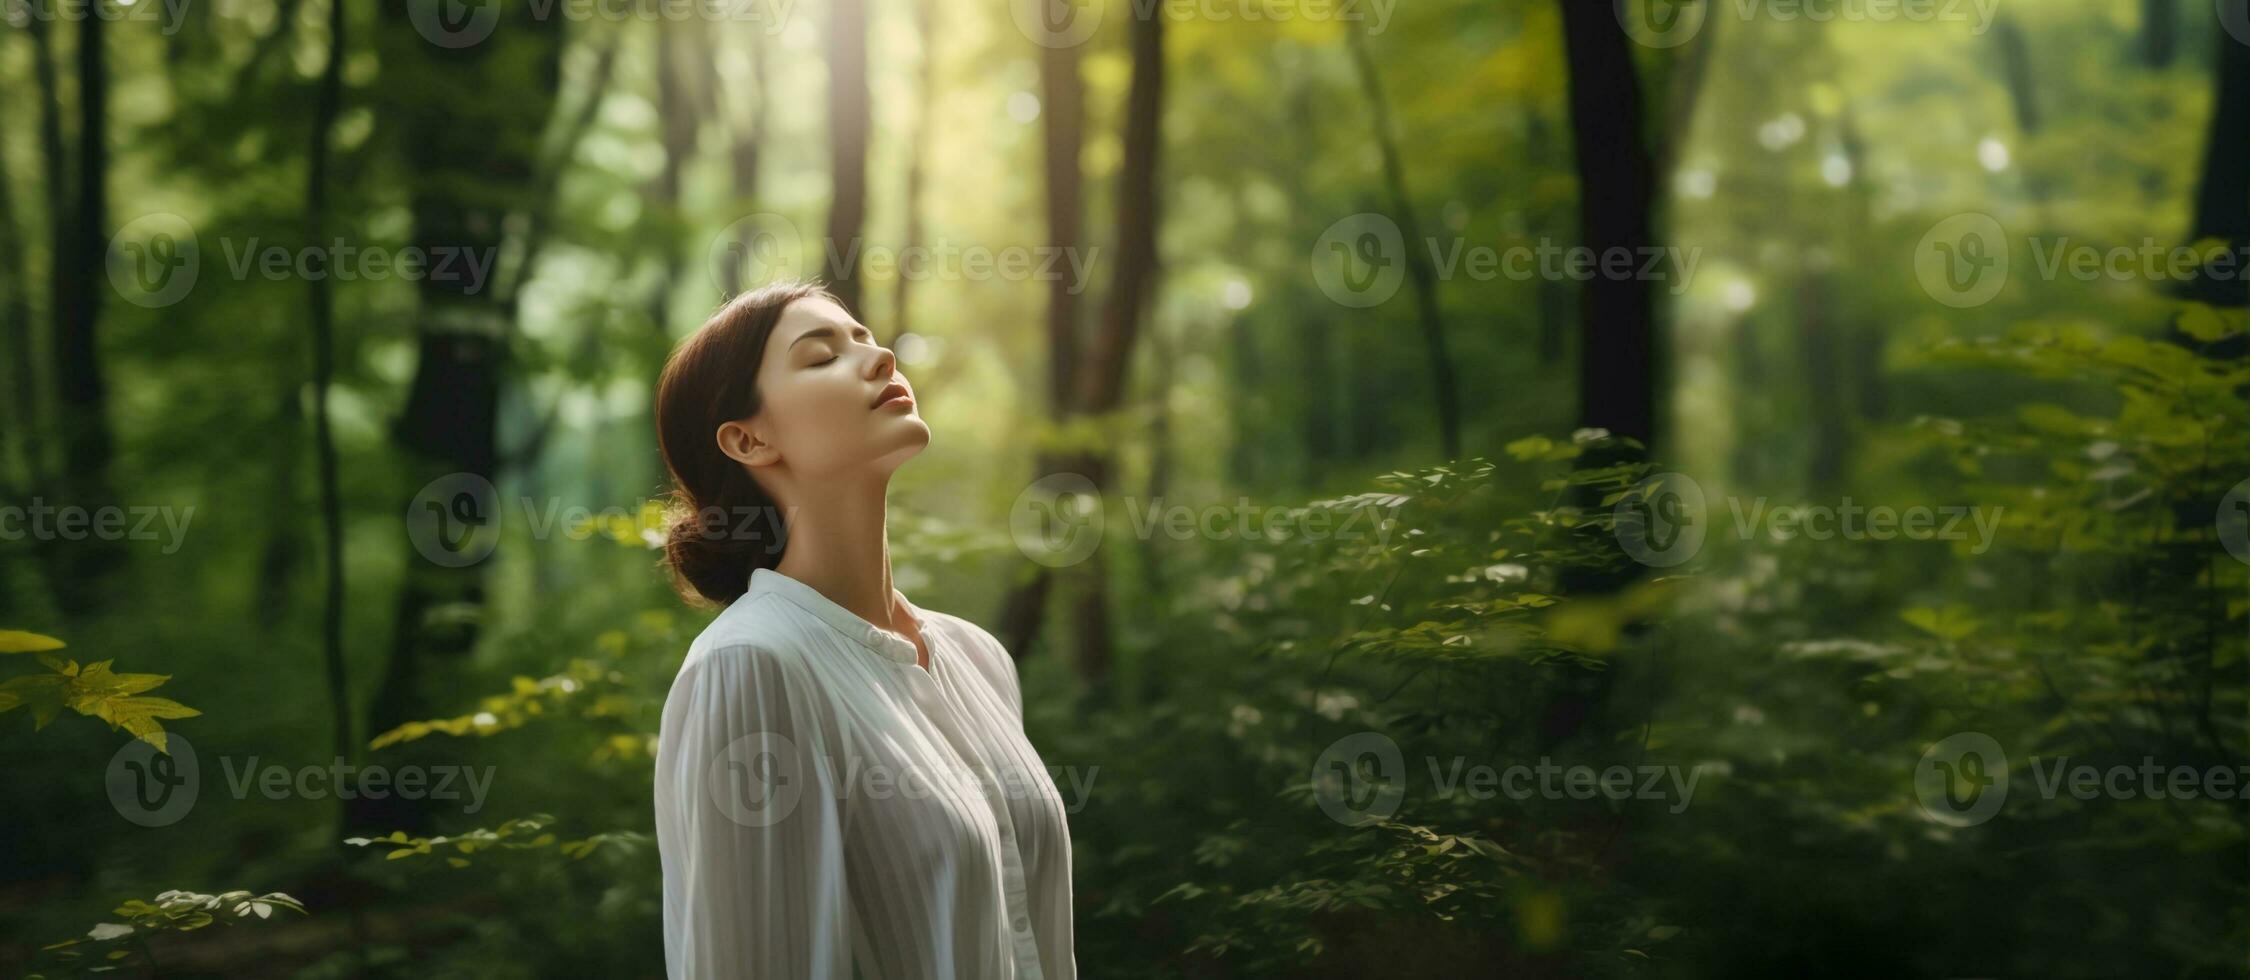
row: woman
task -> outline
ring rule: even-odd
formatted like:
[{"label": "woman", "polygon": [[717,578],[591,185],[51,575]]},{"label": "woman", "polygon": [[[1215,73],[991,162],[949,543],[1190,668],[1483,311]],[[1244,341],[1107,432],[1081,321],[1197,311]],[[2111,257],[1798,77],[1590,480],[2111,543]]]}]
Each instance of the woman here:
[{"label": "woman", "polygon": [[664,703],[654,786],[668,974],[673,978],[1068,980],[1075,977],[1069,835],[1058,792],[1022,730],[1021,696],[1011,657],[987,631],[958,617],[917,607],[893,588],[885,525],[886,490],[894,470],[929,444],[930,432],[892,355],[823,288],[788,283],[734,298],[671,355],[658,386],[656,409],[660,446],[682,504],[671,528],[668,558],[684,591],[725,608],[692,645]]}]

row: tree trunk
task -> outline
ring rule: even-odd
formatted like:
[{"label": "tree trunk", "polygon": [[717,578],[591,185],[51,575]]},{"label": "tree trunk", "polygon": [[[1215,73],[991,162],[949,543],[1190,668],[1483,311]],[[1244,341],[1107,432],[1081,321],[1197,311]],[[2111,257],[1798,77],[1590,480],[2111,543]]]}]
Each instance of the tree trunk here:
[{"label": "tree trunk", "polygon": [[6,380],[11,392],[1,410],[8,414],[0,435],[0,487],[9,491],[11,496],[21,496],[40,483],[40,429],[30,303],[30,280],[23,241],[28,240],[15,207],[12,182],[4,164],[0,162],[0,280],[0,332],[4,332],[9,371]]},{"label": "tree trunk", "polygon": [[1834,290],[1827,270],[1804,269],[1797,278],[1796,326],[1803,367],[1809,419],[1811,452],[1808,467],[1808,482],[1814,493],[1824,497],[1841,484],[1848,455],[1849,432],[1839,359],[1839,336],[1841,329]]},{"label": "tree trunk", "polygon": [[[46,18],[32,17],[24,27],[33,42],[33,67],[40,98],[38,122],[42,171],[49,198],[45,203],[49,227],[48,311],[50,339],[63,331],[63,298],[72,290],[71,277],[76,264],[63,259],[76,254],[72,233],[74,225],[68,213],[69,190],[68,155],[61,128],[62,94],[60,90],[51,31]],[[42,486],[48,473],[44,451],[33,454],[32,487]],[[35,388],[27,387],[16,394],[19,400],[27,396],[36,398]],[[28,372],[29,360],[18,362]]]},{"label": "tree trunk", "polygon": [[824,250],[824,274],[830,289],[855,316],[862,316],[859,255],[865,212],[866,168],[870,123],[870,101],[867,72],[867,0],[834,0],[829,33],[829,94],[830,152],[833,189]]},{"label": "tree trunk", "polygon": [[[1580,244],[1592,250],[1597,262],[1619,248],[1639,259],[1653,243],[1654,174],[1646,141],[1644,100],[1632,58],[1631,42],[1608,4],[1561,0],[1579,199]],[[1641,277],[1588,279],[1581,293],[1580,424],[1650,443],[1656,428],[1656,345],[1652,283]]]},{"label": "tree trunk", "polygon": [[[744,214],[752,213],[752,206],[759,198],[760,163],[768,103],[767,69],[763,30],[744,31],[749,44],[748,62],[753,77],[748,94],[739,97],[744,105],[741,109],[730,109],[731,142],[729,157],[733,193],[737,209]],[[743,262],[729,262],[720,267],[721,287],[730,298],[745,289]],[[740,87],[726,86],[725,91],[733,94]],[[747,239],[740,242],[747,247]]]},{"label": "tree trunk", "polygon": [[97,337],[101,303],[98,274],[107,266],[107,83],[103,17],[89,16],[79,18],[78,67],[79,121],[75,200],[68,245],[53,253],[57,274],[55,338],[49,353],[53,360],[66,477],[73,493],[86,496],[100,487],[114,449],[107,417],[106,386]]},{"label": "tree trunk", "polygon": [[[1125,378],[1156,272],[1155,234],[1158,221],[1155,185],[1163,86],[1162,10],[1154,8],[1132,19],[1130,33],[1132,75],[1127,98],[1123,162],[1116,194],[1118,239],[1116,265],[1097,328],[1080,357],[1067,361],[1057,352],[1054,368],[1066,373],[1053,388],[1059,423],[1074,415],[1100,416],[1115,411],[1122,402]],[[1047,91],[1068,94],[1072,110],[1062,119],[1050,117],[1049,126],[1064,126],[1064,132],[1049,135],[1050,233],[1059,242],[1074,242],[1078,197],[1075,56],[1056,58],[1051,48],[1042,70],[1066,67],[1068,72],[1046,80]],[[1077,669],[1096,699],[1107,698],[1111,651],[1105,571],[1097,566],[1105,559],[1097,550],[1081,577],[1083,587],[1072,603],[1077,613]],[[1049,573],[1043,566],[1008,596],[1001,618],[1017,656],[1037,633],[1042,618]],[[1042,454],[1041,473],[1076,472],[1090,481],[1098,494],[1106,491],[1113,464],[1105,450],[1086,450],[1056,456]],[[1075,314],[1059,314],[1050,306],[1050,339],[1074,332]],[[1051,206],[1064,203],[1061,221]]]},{"label": "tree trunk", "polygon": [[[353,713],[348,693],[343,638],[345,589],[342,516],[337,455],[327,396],[334,376],[333,305],[329,277],[317,276],[309,278],[309,320],[313,340],[312,389],[325,573],[322,631],[324,661],[334,727],[334,752],[346,761],[358,758],[353,732]],[[343,0],[331,0],[327,59],[317,88],[307,170],[307,241],[316,245],[328,240],[330,135],[340,111],[349,12]]]},{"label": "tree trunk", "polygon": [[[2192,242],[2215,237],[2237,252],[2250,243],[2250,46],[2221,31],[2217,38],[2216,80],[2217,90],[2195,203]],[[2223,307],[2240,307],[2250,300],[2250,284],[2241,276],[2202,275],[2189,282],[2182,291],[2186,298]],[[2250,0],[2223,0],[2231,6],[2231,16],[2250,19]],[[2242,337],[2222,341],[2220,349],[2231,355],[2246,349]]]},{"label": "tree trunk", "polygon": [[[1083,137],[1083,91],[1076,45],[1060,45],[1041,47],[1040,72],[1048,249],[1067,255],[1081,247],[1083,175],[1080,160]],[[1080,348],[1080,309],[1070,281],[1059,277],[1048,282],[1046,332],[1047,352],[1047,412],[1052,425],[1063,426],[1076,410],[1072,398]],[[1046,565],[1034,565],[1006,596],[999,618],[1003,643],[1018,661],[1028,655],[1042,625],[1053,571]],[[1065,471],[1060,456],[1043,448],[1035,453],[1034,480]]]},{"label": "tree trunk", "polygon": [[2142,0],[2142,20],[2139,51],[2143,65],[2151,69],[2163,69],[2169,67],[2176,56],[2178,29],[2178,0]]},{"label": "tree trunk", "polygon": [[[1164,78],[1161,8],[1152,8],[1146,15],[1133,18],[1130,33],[1132,76],[1127,98],[1123,162],[1117,193],[1118,262],[1096,334],[1091,338],[1081,370],[1080,411],[1097,417],[1115,411],[1122,402],[1125,378],[1157,272],[1156,234],[1159,218],[1155,181],[1162,136],[1160,128]],[[1097,554],[1088,564],[1087,584],[1078,601],[1078,667],[1098,697],[1105,696],[1112,657],[1103,556]],[[1089,453],[1085,475],[1105,497],[1114,464],[1106,450]]]},{"label": "tree trunk", "polygon": [[1461,453],[1460,422],[1452,362],[1447,346],[1436,275],[1420,232],[1406,184],[1395,129],[1377,71],[1361,31],[1346,30],[1347,44],[1372,113],[1374,134],[1380,152],[1391,209],[1402,233],[1405,268],[1414,286],[1418,317],[1423,332],[1442,450],[1447,460],[1458,459]]},{"label": "tree trunk", "polygon": [[[514,310],[489,283],[463,274],[434,275],[435,256],[497,256],[512,203],[541,204],[524,191],[535,183],[537,144],[560,80],[560,18],[536,19],[511,10],[483,42],[452,50],[429,44],[396,8],[385,9],[382,61],[448,92],[514,88],[514,97],[441,102],[400,93],[379,112],[399,119],[414,218],[413,244],[433,259],[433,273],[418,281],[417,363],[403,413],[391,431],[409,464],[402,482],[409,497],[443,477],[491,480],[497,475],[500,394]],[[473,650],[483,609],[484,583],[481,563],[441,563],[413,548],[409,535],[406,544],[403,580],[395,608],[391,647],[366,729],[374,734],[432,714],[433,662],[458,659]],[[355,801],[351,821],[359,830],[426,829],[429,815],[419,802],[393,798]],[[406,762],[418,752],[413,742],[386,751]],[[498,513],[468,515],[490,534]],[[536,68],[530,76],[497,74],[501,68],[520,73],[526,64]]]},{"label": "tree trunk", "polygon": [[[913,0],[914,18],[921,51],[916,88],[914,129],[909,145],[904,200],[906,218],[905,249],[920,247],[925,232],[921,211],[926,177],[930,130],[934,111],[936,74],[935,26],[932,5],[936,0]],[[910,331],[910,301],[913,279],[902,267],[896,281],[890,335],[894,337]]]}]

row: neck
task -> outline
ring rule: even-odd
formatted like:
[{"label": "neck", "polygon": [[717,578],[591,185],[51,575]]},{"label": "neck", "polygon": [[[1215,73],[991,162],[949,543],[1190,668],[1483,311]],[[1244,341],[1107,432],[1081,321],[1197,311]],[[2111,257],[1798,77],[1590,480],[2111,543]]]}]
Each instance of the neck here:
[{"label": "neck", "polygon": [[878,626],[893,630],[892,580],[887,541],[887,477],[863,482],[821,486],[820,492],[795,495],[801,498],[787,506],[788,536],[785,552],[775,570],[807,585],[845,609]]}]

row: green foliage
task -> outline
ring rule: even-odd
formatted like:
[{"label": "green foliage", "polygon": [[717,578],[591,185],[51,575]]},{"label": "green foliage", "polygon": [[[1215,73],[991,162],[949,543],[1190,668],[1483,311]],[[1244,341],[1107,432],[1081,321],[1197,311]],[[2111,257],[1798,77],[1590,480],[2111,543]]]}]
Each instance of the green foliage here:
[{"label": "green foliage", "polygon": [[485,849],[527,850],[554,847],[562,854],[575,860],[582,860],[604,845],[645,845],[650,839],[649,833],[633,831],[604,832],[565,842],[545,829],[555,821],[551,815],[537,814],[509,820],[494,828],[473,830],[449,836],[411,837],[398,830],[382,838],[348,837],[343,843],[359,847],[392,847],[384,859],[397,860],[443,853],[448,867],[465,868],[472,863],[467,856]]},{"label": "green foliage", "polygon": [[67,968],[83,968],[88,972],[105,972],[142,963],[148,959],[147,938],[153,934],[169,932],[186,933],[217,923],[230,925],[253,918],[268,919],[278,907],[307,915],[304,905],[281,891],[258,895],[240,890],[211,895],[171,889],[157,895],[153,901],[128,900],[113,911],[125,921],[97,923],[84,937],[47,945],[40,948]]},{"label": "green foliage", "polygon": [[64,707],[108,722],[113,730],[122,729],[162,751],[168,751],[160,720],[194,717],[202,713],[165,697],[144,696],[170,679],[168,675],[111,672],[109,659],[85,665],[45,652],[65,647],[62,640],[22,631],[0,631],[0,654],[31,652],[49,669],[49,673],[21,675],[0,683],[0,714],[27,705],[33,716],[35,730],[42,730]]}]

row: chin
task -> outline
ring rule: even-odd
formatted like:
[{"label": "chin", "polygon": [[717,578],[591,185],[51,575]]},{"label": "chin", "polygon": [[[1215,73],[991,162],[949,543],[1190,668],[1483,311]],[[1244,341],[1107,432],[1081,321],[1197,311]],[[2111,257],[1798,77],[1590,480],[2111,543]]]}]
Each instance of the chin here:
[{"label": "chin", "polygon": [[887,472],[894,470],[908,460],[918,455],[931,443],[931,433],[926,423],[916,417],[909,417],[912,423],[893,436],[883,440],[885,444],[876,461],[877,467]]}]

